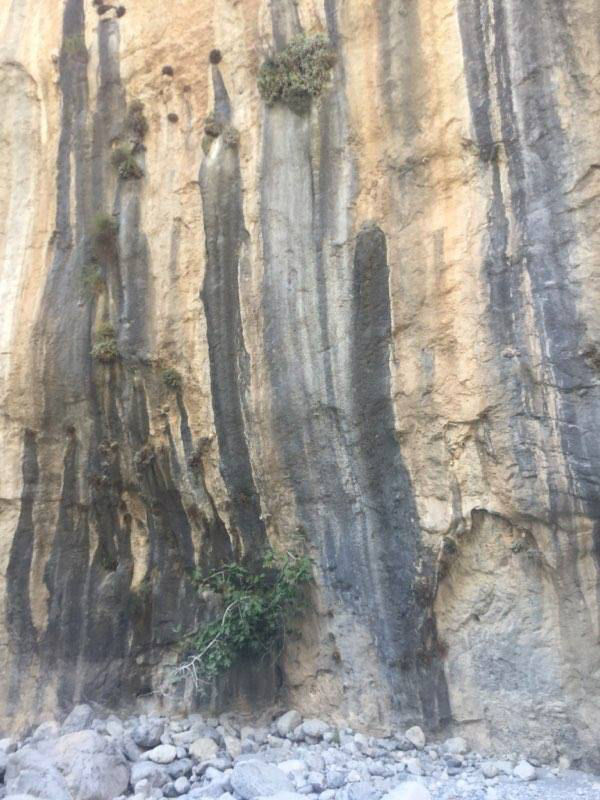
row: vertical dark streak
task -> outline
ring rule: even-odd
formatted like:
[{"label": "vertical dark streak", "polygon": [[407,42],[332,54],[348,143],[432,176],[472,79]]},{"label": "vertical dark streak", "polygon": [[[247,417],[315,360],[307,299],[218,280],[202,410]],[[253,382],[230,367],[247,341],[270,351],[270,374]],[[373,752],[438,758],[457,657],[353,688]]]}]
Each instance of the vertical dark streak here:
[{"label": "vertical dark streak", "polygon": [[20,514],[12,542],[6,573],[6,625],[10,640],[10,647],[16,649],[16,660],[10,676],[9,694],[8,700],[11,710],[16,710],[20,699],[20,684],[25,670],[32,656],[37,650],[38,646],[36,629],[33,623],[30,601],[30,575],[35,537],[33,511],[39,478],[36,437],[33,431],[25,430],[23,441],[22,474],[23,483]]},{"label": "vertical dark streak", "polygon": [[[244,410],[248,356],[244,345],[239,292],[239,270],[240,254],[248,234],[244,228],[240,166],[237,149],[226,145],[221,139],[214,142],[201,167],[200,180],[206,241],[206,269],[201,295],[206,317],[214,418],[219,446],[221,471],[230,497],[233,524],[243,543],[245,554],[252,553],[265,542],[265,530],[261,515],[260,501],[255,487],[246,434]],[[222,96],[225,90],[218,68],[212,66],[216,97],[221,96],[220,106],[229,105]]]}]

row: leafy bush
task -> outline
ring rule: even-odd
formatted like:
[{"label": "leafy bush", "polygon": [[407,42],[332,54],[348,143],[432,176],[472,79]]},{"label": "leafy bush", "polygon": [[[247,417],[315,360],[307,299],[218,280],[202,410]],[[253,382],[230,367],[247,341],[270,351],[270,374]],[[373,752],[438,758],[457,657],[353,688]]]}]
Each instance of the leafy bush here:
[{"label": "leafy bush", "polygon": [[330,71],[335,63],[335,55],[326,36],[322,34],[311,36],[301,34],[293,38],[287,46],[278,52],[261,66],[258,77],[258,87],[261,95],[269,106],[279,101],[284,103],[298,114],[305,113],[310,107],[312,99],[321,93],[329,78]]},{"label": "leafy bush", "polygon": [[96,340],[91,353],[95,359],[103,363],[111,363],[118,359],[120,355],[118,348],[115,332],[113,327],[107,323],[103,323],[99,328],[96,335]]},{"label": "leafy bush", "polygon": [[198,577],[199,589],[209,589],[220,595],[224,611],[219,618],[202,627],[191,639],[191,645],[187,659],[177,667],[173,677],[175,681],[190,677],[198,689],[226,671],[243,657],[258,657],[281,648],[291,620],[304,606],[302,590],[311,579],[311,565],[308,557],[289,554],[278,558],[270,549],[254,569],[238,563],[230,563],[204,577]]},{"label": "leafy bush", "polygon": [[171,390],[176,392],[180,390],[182,385],[182,378],[180,373],[175,369],[171,367],[163,369],[162,374],[163,381],[167,387]]},{"label": "leafy bush", "polygon": [[120,146],[113,150],[111,157],[111,161],[113,165],[122,179],[138,179],[143,177],[144,173],[142,168],[137,162],[132,147]]}]

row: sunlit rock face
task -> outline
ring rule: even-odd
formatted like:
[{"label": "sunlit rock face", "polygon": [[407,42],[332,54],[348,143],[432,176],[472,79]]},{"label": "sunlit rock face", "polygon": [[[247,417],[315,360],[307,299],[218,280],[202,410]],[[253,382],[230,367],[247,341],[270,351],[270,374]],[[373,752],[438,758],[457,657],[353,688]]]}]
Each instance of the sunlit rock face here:
[{"label": "sunlit rock face", "polygon": [[[85,0],[8,0],[0,5],[0,415],[1,705],[5,726],[15,727],[83,699],[119,707],[153,692],[177,642],[211,613],[194,585],[194,572],[303,539],[314,561],[315,583],[301,638],[289,642],[280,665],[239,670],[213,692],[212,706],[266,704],[284,691],[307,712],[371,729],[415,721],[434,729],[453,724],[476,744],[600,762],[600,395],[600,169],[597,150],[600,50],[594,1],[501,0],[179,0],[169,4],[131,0],[120,17]],[[260,63],[301,33],[325,32],[337,54],[329,83],[305,114],[263,102],[256,85]],[[112,153],[118,145],[130,148],[143,176],[120,178]],[[148,124],[143,136],[130,129],[131,104],[140,100]],[[97,228],[102,215],[114,224],[115,235],[99,249]],[[110,340],[116,357],[94,358],[98,342]]]}]

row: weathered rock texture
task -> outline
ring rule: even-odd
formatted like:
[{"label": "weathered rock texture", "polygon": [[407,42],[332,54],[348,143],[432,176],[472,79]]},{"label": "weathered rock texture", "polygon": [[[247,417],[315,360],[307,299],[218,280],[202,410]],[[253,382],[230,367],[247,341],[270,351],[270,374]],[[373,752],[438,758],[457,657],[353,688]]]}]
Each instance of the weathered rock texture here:
[{"label": "weathered rock texture", "polygon": [[[81,698],[117,705],[151,690],[170,645],[209,613],[193,587],[192,572],[256,551],[267,541],[285,547],[301,531],[315,560],[315,611],[285,657],[285,681],[305,710],[370,726],[423,720],[432,727],[452,722],[479,744],[538,750],[544,758],[563,752],[600,764],[600,324],[599,3],[595,0],[183,0],[168,4],[131,0],[119,19],[111,9],[100,18],[91,0],[7,0],[0,5],[0,343],[2,467],[0,471],[1,665],[2,715],[12,726]],[[330,85],[306,116],[279,105],[265,107],[256,88],[257,70],[267,53],[300,31],[326,31],[338,54]],[[149,129],[136,157],[145,177],[121,181],[111,163],[111,147],[127,141],[126,111],[135,97],[144,102]],[[103,282],[91,293],[82,292],[82,275],[92,256],[96,214],[115,215],[118,239],[100,261]],[[102,322],[115,328],[121,358],[105,365],[90,356]],[[221,135],[204,135],[204,118],[214,111]],[[268,699],[275,676],[262,668],[261,696]],[[182,387],[164,385],[166,368],[181,372]],[[210,49],[222,50],[221,64],[208,66]]]}]

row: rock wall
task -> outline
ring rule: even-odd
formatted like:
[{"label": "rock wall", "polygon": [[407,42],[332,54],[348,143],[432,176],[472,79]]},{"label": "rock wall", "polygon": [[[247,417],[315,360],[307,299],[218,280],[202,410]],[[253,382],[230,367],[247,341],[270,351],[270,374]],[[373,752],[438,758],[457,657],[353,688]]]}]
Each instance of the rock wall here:
[{"label": "rock wall", "polygon": [[[548,759],[561,752],[600,765],[600,392],[600,267],[600,168],[597,150],[600,2],[594,0],[179,0],[168,5],[131,0],[120,17],[113,8],[100,16],[91,0],[6,0],[0,8],[0,366],[2,465],[0,472],[0,648],[2,717],[12,727],[83,698],[117,706],[148,694],[174,643],[210,613],[193,584],[193,571],[257,551],[267,540],[281,549],[302,532],[315,563],[314,603],[300,640],[288,644],[281,676],[271,670],[229,681],[220,701],[267,703],[283,680],[291,699],[309,712],[374,728],[423,720],[431,728],[452,724],[481,746],[528,747]],[[330,84],[306,115],[262,102],[255,83],[262,60],[300,31],[325,31],[338,54]],[[133,145],[144,177],[123,181],[111,162],[116,143]],[[90,353],[110,322],[121,358],[104,364]],[[94,242],[101,213],[118,223],[117,238],[99,259]],[[143,102],[149,131],[131,141],[127,115],[134,99]],[[83,283],[91,264],[99,273],[91,292]],[[206,136],[204,119],[212,112],[219,126]],[[181,373],[181,385],[164,383],[170,368]]]}]

